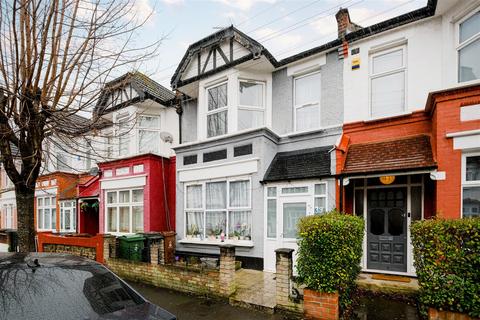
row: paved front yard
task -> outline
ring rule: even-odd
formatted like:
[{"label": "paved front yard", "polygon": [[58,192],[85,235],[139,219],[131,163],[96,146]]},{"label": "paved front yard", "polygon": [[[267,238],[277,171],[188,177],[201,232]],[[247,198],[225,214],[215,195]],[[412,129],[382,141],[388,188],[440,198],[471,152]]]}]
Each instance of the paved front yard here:
[{"label": "paved front yard", "polygon": [[197,319],[222,320],[284,320],[285,318],[277,314],[271,315],[243,308],[231,306],[225,302],[216,301],[180,293],[166,289],[158,288],[136,283],[128,282],[133,287],[147,299],[161,307],[176,315],[179,320],[193,320]]},{"label": "paved front yard", "polygon": [[[180,293],[166,289],[158,288],[137,283],[129,282],[137,291],[152,302],[169,311],[176,315],[179,320],[187,320],[206,319],[217,320],[285,320],[286,318],[278,314],[271,315],[257,311],[231,306],[225,302],[217,301],[190,295]],[[415,320],[419,319],[416,308],[407,304],[382,298],[362,298],[359,303],[355,311],[354,320],[362,320],[366,319],[371,320]]]}]

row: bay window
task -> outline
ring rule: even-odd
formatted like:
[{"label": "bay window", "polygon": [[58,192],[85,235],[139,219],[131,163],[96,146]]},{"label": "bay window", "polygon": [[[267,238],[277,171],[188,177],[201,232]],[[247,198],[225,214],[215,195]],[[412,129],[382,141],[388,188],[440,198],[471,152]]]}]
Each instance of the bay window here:
[{"label": "bay window", "polygon": [[405,55],[406,47],[400,47],[377,53],[371,56],[370,77],[370,97],[371,117],[374,118],[399,114],[405,111],[406,105],[405,98],[406,66]]},{"label": "bay window", "polygon": [[321,77],[320,72],[315,72],[310,74],[294,78],[294,107],[295,131],[305,131],[320,128],[321,123],[320,118],[321,83]]},{"label": "bay window", "polygon": [[228,180],[208,182],[186,185],[185,205],[186,233],[187,238],[208,239],[212,240],[216,239],[220,239],[222,234],[228,239],[235,240],[251,240],[251,195],[250,180]]},{"label": "bay window", "polygon": [[37,229],[42,230],[56,231],[56,196],[46,196],[44,197],[37,197]]},{"label": "bay window", "polygon": [[238,130],[242,130],[247,129],[260,127],[264,125],[265,111],[265,104],[264,83],[255,81],[249,81],[243,80],[239,82],[239,95],[238,118]]},{"label": "bay window", "polygon": [[207,137],[212,137],[225,134],[228,132],[228,114],[227,83],[224,83],[207,89],[207,104],[208,108],[207,113]]},{"label": "bay window", "polygon": [[480,217],[480,153],[475,154],[468,154],[463,156],[463,160],[462,195],[462,217]]},{"label": "bay window", "polygon": [[75,232],[76,230],[76,202],[74,201],[61,201],[60,204],[60,231],[63,232]]},{"label": "bay window", "polygon": [[144,202],[143,189],[134,189],[130,190],[126,190],[106,191],[106,232],[113,233],[132,233],[143,232],[144,228],[143,215],[144,217]]},{"label": "bay window", "polygon": [[150,152],[157,153],[159,152],[160,138],[160,116],[154,116],[140,115],[138,121],[138,147],[139,153],[146,153]]},{"label": "bay window", "polygon": [[478,11],[459,24],[459,39],[457,48],[458,54],[458,82],[462,82],[480,79],[480,11]]}]

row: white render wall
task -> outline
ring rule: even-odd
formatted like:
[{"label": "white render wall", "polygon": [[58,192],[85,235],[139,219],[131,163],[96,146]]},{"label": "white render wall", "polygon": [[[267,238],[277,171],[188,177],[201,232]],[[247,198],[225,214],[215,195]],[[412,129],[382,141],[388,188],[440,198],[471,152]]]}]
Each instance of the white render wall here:
[{"label": "white render wall", "polygon": [[423,109],[429,92],[441,88],[441,18],[434,18],[422,22],[409,25],[356,42],[350,45],[349,49],[360,48],[360,54],[353,57],[360,57],[360,69],[351,70],[352,60],[351,54],[344,62],[344,123],[370,120],[370,99],[369,95],[370,89],[369,71],[370,67],[370,50],[379,49],[384,45],[387,49],[389,44],[406,42],[406,108],[407,112]]},{"label": "white render wall", "polygon": [[[437,9],[437,16],[425,19],[351,43],[348,49],[360,48],[360,54],[346,58],[344,62],[344,123],[373,120],[370,116],[370,81],[369,77],[370,55],[372,51],[378,52],[384,48],[388,48],[395,44],[406,43],[406,113],[424,109],[428,94],[433,91],[480,82],[479,80],[469,82],[459,83],[457,79],[458,71],[457,53],[458,33],[458,23],[468,14],[480,9],[480,0],[463,1],[453,0],[440,0]],[[351,70],[353,57],[360,57],[360,69]]]}]

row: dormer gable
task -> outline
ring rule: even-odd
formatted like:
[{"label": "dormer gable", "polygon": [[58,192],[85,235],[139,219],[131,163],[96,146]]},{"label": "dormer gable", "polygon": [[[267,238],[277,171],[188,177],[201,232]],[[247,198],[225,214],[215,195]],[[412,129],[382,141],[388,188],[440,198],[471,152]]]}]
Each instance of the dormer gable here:
[{"label": "dormer gable", "polygon": [[94,115],[98,117],[123,108],[136,103],[149,99],[165,106],[169,106],[171,101],[175,98],[174,93],[140,72],[129,72],[107,83],[106,83],[100,94],[97,105],[95,106]]},{"label": "dormer gable", "polygon": [[275,67],[279,64],[264,46],[258,42],[232,26],[230,26],[190,45],[187,50],[175,72],[171,80],[171,85],[174,90],[192,82],[202,79],[242,63],[259,58],[264,55],[271,64]]}]

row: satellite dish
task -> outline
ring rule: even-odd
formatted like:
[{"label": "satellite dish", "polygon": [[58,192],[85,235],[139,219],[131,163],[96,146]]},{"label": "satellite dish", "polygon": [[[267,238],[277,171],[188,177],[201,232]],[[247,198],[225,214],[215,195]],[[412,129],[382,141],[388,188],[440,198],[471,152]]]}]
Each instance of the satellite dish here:
[{"label": "satellite dish", "polygon": [[96,165],[95,167],[90,168],[89,173],[88,171],[89,175],[95,176],[98,175],[99,171],[99,169]]},{"label": "satellite dish", "polygon": [[161,139],[165,142],[172,143],[173,141],[173,137],[171,133],[167,132],[161,132],[160,135]]}]

